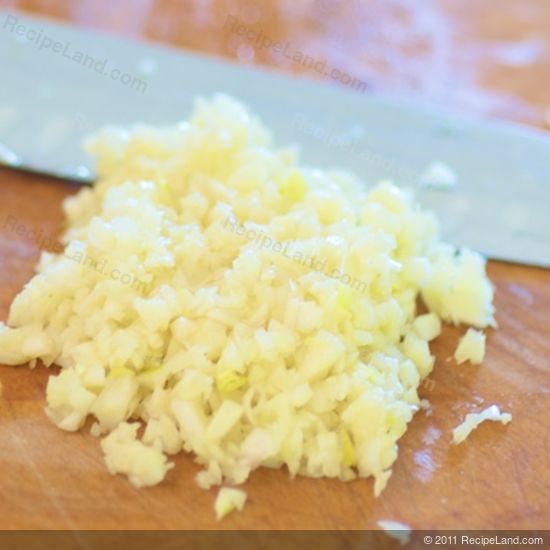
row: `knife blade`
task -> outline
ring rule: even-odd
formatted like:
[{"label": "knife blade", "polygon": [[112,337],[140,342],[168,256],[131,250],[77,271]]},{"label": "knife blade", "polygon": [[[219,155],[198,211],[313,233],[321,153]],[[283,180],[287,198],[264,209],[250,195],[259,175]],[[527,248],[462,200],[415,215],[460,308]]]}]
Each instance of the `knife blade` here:
[{"label": "knife blade", "polygon": [[[369,186],[381,179],[392,179],[396,184],[414,188],[420,204],[434,210],[441,222],[444,238],[457,245],[471,247],[495,259],[550,268],[550,138],[543,132],[509,123],[488,121],[440,111],[423,104],[393,100],[373,93],[363,94],[333,86],[160,45],[140,42],[82,29],[19,12],[1,10],[0,15],[0,60],[4,75],[0,93],[0,161],[5,165],[88,182],[94,179],[93,165],[81,148],[86,136],[105,125],[129,126],[138,123],[168,125],[187,118],[195,97],[225,92],[247,103],[273,131],[277,144],[299,143],[303,162],[323,168],[340,168],[353,171]],[[435,162],[453,168],[449,173],[458,183],[444,190],[424,185],[426,170]]]}]

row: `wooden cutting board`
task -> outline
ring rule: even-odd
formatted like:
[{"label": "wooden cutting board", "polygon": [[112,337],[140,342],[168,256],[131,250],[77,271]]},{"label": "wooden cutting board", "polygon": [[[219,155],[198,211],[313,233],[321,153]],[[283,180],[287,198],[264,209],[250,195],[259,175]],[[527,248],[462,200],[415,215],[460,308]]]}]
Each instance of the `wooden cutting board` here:
[{"label": "wooden cutting board", "polygon": [[[220,524],[215,521],[213,510],[215,491],[202,491],[193,480],[198,469],[191,456],[181,454],[162,485],[137,491],[122,477],[107,474],[98,443],[85,429],[77,433],[60,432],[43,413],[47,377],[57,369],[0,366],[0,529],[326,529],[370,529],[381,519],[399,520],[417,529],[546,529],[550,521],[550,271],[491,262],[488,271],[495,284],[498,330],[489,332],[487,357],[482,366],[456,365],[450,358],[463,329],[448,327],[432,347],[437,357],[434,371],[420,393],[432,403],[431,411],[418,413],[400,442],[400,453],[389,484],[380,498],[373,499],[370,479],[348,483],[300,478],[290,481],[286,472],[263,469],[254,473],[245,488],[250,498],[243,514],[234,514]],[[487,57],[476,67],[478,83],[473,82],[474,67],[465,68],[449,53],[449,67],[431,64],[424,51],[467,40],[472,52],[490,40],[527,39],[538,28],[543,33],[550,23],[550,7],[542,0],[509,2],[510,15],[499,13],[493,21],[474,2],[463,2],[460,9],[441,2],[427,2],[423,11],[407,13],[399,2],[372,2],[370,12],[359,1],[294,4],[292,18],[283,9],[283,2],[221,2],[211,11],[200,2],[181,2],[184,6],[160,2],[156,6],[127,0],[110,4],[58,1],[53,15],[85,24],[167,41],[249,60],[252,55],[219,29],[228,14],[237,13],[252,20],[278,38],[300,41],[351,71],[352,67],[377,89],[393,89],[430,98],[432,68],[454,78],[453,91],[462,90],[486,101],[472,101],[470,108],[542,124],[544,104],[550,105],[550,86],[541,86],[542,79],[550,76],[546,68],[535,60],[524,68],[521,90],[516,90],[517,64],[487,68]],[[6,319],[10,302],[32,274],[42,243],[58,235],[62,227],[61,200],[79,187],[42,176],[0,169],[0,319]],[[510,425],[485,423],[461,446],[450,445],[451,431],[467,413],[495,403],[514,415]],[[395,44],[385,44],[377,29],[392,18],[415,20],[420,17],[440,23],[436,30],[429,28],[408,37],[417,49],[397,51]],[[404,68],[402,72],[378,66],[365,47],[370,42]],[[443,86],[436,97],[464,106],[462,99]],[[258,52],[256,60],[294,70],[265,52]],[[15,2],[26,9],[40,11],[41,2]],[[331,41],[335,34],[343,37],[337,51]],[[507,85],[512,95],[499,94]]]}]

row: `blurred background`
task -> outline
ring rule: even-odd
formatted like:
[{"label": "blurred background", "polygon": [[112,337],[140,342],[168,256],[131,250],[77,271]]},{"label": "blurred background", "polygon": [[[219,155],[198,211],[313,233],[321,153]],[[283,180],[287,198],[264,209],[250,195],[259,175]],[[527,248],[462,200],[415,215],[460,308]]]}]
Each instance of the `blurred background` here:
[{"label": "blurred background", "polygon": [[456,110],[508,119],[550,129],[550,2],[544,0],[344,0],[0,0],[0,6],[28,11],[121,35],[144,38],[235,60],[243,64],[258,64],[319,79],[325,79],[336,85],[348,86],[362,94],[371,90],[398,97],[417,99]]}]

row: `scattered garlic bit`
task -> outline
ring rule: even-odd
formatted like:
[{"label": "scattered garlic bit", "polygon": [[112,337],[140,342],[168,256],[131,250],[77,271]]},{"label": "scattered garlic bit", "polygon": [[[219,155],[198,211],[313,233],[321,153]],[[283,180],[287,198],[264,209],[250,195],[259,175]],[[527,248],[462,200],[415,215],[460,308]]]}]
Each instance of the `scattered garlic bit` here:
[{"label": "scattered garlic bit", "polygon": [[90,434],[94,437],[98,437],[102,435],[101,427],[100,426],[98,422],[94,422],[91,427],[90,430]]},{"label": "scattered garlic bit", "polygon": [[220,485],[223,481],[223,474],[220,466],[218,462],[212,461],[209,464],[208,469],[200,471],[196,476],[196,482],[199,487],[206,490],[210,489],[213,485]]},{"label": "scattered garlic bit", "polygon": [[[64,430],[78,430],[90,414],[97,422],[92,433],[106,437],[102,444],[110,471],[126,473],[137,486],[160,482],[169,466],[164,456],[183,450],[194,453],[205,471],[196,477],[200,487],[243,482],[258,466],[287,467],[290,474],[345,479],[374,476],[375,495],[383,491],[398,453],[397,442],[419,408],[418,388],[435,364],[428,343],[439,331],[438,318],[484,326],[492,321],[492,290],[481,256],[442,244],[434,215],[422,210],[409,194],[386,182],[369,189],[352,175],[300,167],[295,154],[273,148],[268,130],[237,101],[222,96],[199,102],[189,122],[166,128],[138,127],[132,131],[107,129],[89,142],[98,159],[99,181],[64,201],[68,229],[63,238],[64,254],[43,253],[35,276],[10,305],[9,327],[0,326],[0,363],[19,364],[39,359],[62,366],[61,374],[48,378],[47,415]],[[431,314],[415,321],[417,299],[421,293]],[[129,417],[146,425],[142,441],[136,439],[136,425],[125,424]]]},{"label": "scattered garlic bit", "polygon": [[410,540],[412,531],[411,527],[403,523],[391,520],[381,520],[376,523],[391,537],[399,541],[401,545],[407,544]]},{"label": "scattered garlic bit", "polygon": [[241,490],[233,488],[223,487],[218,493],[214,506],[217,520],[220,520],[236,509],[241,512],[244,507],[247,498],[247,494]]},{"label": "scattered garlic bit", "polygon": [[148,446],[136,439],[139,424],[122,422],[106,437],[100,443],[105,456],[105,460],[110,473],[115,474],[119,473],[126,474],[132,484],[136,487],[152,486],[164,479],[166,472],[174,465],[166,462],[166,457],[158,447]]},{"label": "scattered garlic bit", "polygon": [[424,398],[420,400],[420,407],[422,410],[426,410],[426,411],[431,409],[431,404],[429,400]]},{"label": "scattered garlic bit", "polygon": [[496,404],[491,406],[479,413],[471,413],[466,415],[465,421],[453,430],[453,443],[458,444],[464,441],[475,428],[482,422],[486,420],[497,421],[506,424],[511,421],[512,417],[511,413],[501,413],[499,408]]},{"label": "scattered garlic bit", "polygon": [[441,161],[433,161],[428,167],[425,172],[421,175],[419,183],[423,187],[438,189],[449,189],[455,187],[457,183],[457,178],[456,174],[449,165]]},{"label": "scattered garlic bit", "polygon": [[458,364],[468,361],[474,364],[479,364],[483,361],[485,354],[485,345],[486,337],[483,332],[470,328],[460,340],[454,354],[454,357]]},{"label": "scattered garlic bit", "polygon": [[424,340],[429,342],[437,337],[441,334],[442,326],[440,318],[435,313],[428,313],[417,317],[413,322],[413,327],[417,335]]}]

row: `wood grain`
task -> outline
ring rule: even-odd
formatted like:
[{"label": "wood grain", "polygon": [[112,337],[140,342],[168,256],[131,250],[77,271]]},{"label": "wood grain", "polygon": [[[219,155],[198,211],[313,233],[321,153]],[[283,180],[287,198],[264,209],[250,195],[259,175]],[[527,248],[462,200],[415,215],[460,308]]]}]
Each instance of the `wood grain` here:
[{"label": "wood grain", "polygon": [[[221,526],[225,529],[370,529],[381,519],[396,519],[419,529],[546,529],[550,522],[550,438],[550,271],[491,262],[488,271],[497,288],[496,301],[499,330],[489,333],[487,359],[481,367],[459,366],[448,360],[463,329],[448,328],[433,346],[438,359],[432,377],[421,389],[432,404],[432,411],[418,413],[400,444],[400,453],[387,489],[379,499],[373,499],[371,480],[342,482],[299,478],[290,482],[286,472],[263,469],[254,473],[245,487],[250,497],[244,513],[231,515]],[[28,1],[14,3],[27,9],[126,34],[141,35],[227,56],[251,56],[219,29],[229,13],[243,13],[274,36],[297,41],[304,49],[318,47],[319,57],[329,52],[333,63],[368,80],[370,87],[429,97],[430,85],[440,86],[438,101],[445,101],[445,87],[437,78],[450,72],[444,67],[432,75],[426,49],[437,50],[445,38],[451,46],[465,39],[481,48],[488,40],[526,40],[538,30],[544,32],[550,22],[550,6],[543,1],[509,2],[493,22],[479,5],[466,0],[459,9],[445,2],[426,3],[424,18],[447,22],[447,28],[412,35],[404,50],[416,43],[416,50],[399,52],[380,38],[380,28],[393,17],[420,18],[422,13],[408,14],[400,2],[372,2],[372,13],[359,2],[344,3],[312,2],[296,3],[290,18],[288,3],[273,1],[263,3],[221,2],[211,9],[201,2],[131,2],[127,0],[114,3],[103,1],[57,2],[52,13],[50,3]],[[189,455],[180,455],[163,485],[137,491],[122,477],[112,477],[106,472],[97,441],[86,432],[64,433],[48,421],[43,412],[46,380],[56,369],[0,366],[0,529],[218,529],[212,509],[215,492],[199,490],[193,479],[198,469]],[[60,201],[78,188],[74,185],[40,176],[0,169],[0,318],[5,319],[11,300],[31,276],[43,242],[58,235],[62,224]],[[450,87],[472,91],[487,102],[473,102],[469,109],[542,124],[544,107],[550,104],[550,86],[541,86],[543,77],[549,80],[548,69],[534,63],[524,69],[521,90],[516,79],[518,66],[506,74],[506,67],[492,65],[487,59],[465,72],[458,59]],[[463,446],[450,446],[450,432],[468,412],[496,402],[515,417],[509,425],[484,423]],[[414,69],[385,71],[364,54],[370,39],[379,52],[388,52],[402,65],[408,59]],[[344,38],[337,53],[331,42],[337,33],[345,37],[359,17],[361,33]],[[260,50],[252,60],[295,70]],[[460,104],[456,96],[448,97],[449,104]],[[531,16],[519,17],[520,8]]]}]

